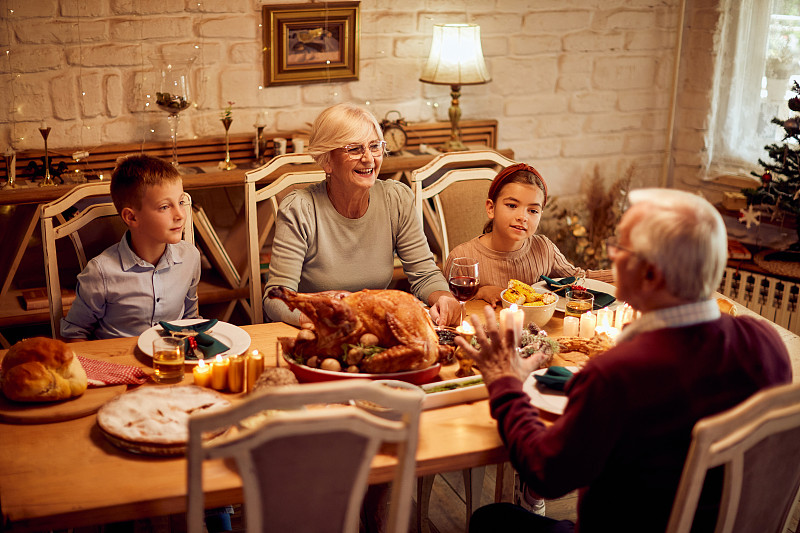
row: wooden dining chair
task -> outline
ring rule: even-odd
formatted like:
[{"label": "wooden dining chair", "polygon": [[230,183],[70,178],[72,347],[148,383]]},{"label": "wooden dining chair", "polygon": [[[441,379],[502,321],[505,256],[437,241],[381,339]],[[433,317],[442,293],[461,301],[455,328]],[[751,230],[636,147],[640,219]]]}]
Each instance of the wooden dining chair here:
[{"label": "wooden dining chair", "polygon": [[[276,388],[254,395],[226,410],[190,416],[189,423],[187,486],[187,520],[189,533],[203,532],[204,497],[203,480],[205,472],[212,476],[215,469],[228,468],[221,462],[203,465],[204,460],[231,458],[242,479],[246,531],[256,532],[269,531],[358,532],[360,508],[367,489],[372,462],[384,443],[392,443],[397,462],[392,469],[392,483],[387,532],[407,533],[410,515],[421,404],[424,394],[421,390],[398,389],[366,380],[348,380]],[[347,403],[364,401],[388,409],[391,416],[383,417]],[[202,434],[229,427],[228,435],[205,441]],[[260,417],[260,422],[246,423],[255,416]]]},{"label": "wooden dining chair", "polygon": [[[110,182],[104,181],[78,185],[59,198],[40,207],[40,220],[45,271],[51,328],[54,338],[60,338],[60,322],[64,314],[63,296],[56,242],[64,237],[70,237],[75,253],[79,269],[83,270],[89,260],[109,246],[120,240],[126,228],[110,198]],[[192,217],[191,196],[184,192],[187,215],[184,230],[184,239],[194,244]],[[112,219],[101,228],[96,221]],[[87,239],[93,242],[91,251],[87,253]],[[80,232],[90,224],[93,224],[93,231]]]},{"label": "wooden dining chair", "polygon": [[[242,284],[250,283],[250,309],[251,320],[254,325],[263,322],[261,271],[260,253],[277,218],[279,204],[289,192],[325,180],[325,172],[317,169],[298,171],[293,171],[292,166],[300,164],[316,164],[309,154],[302,153],[276,156],[266,164],[245,174],[245,212],[247,229],[246,234],[246,244],[248,252],[248,266],[242,278]],[[257,190],[257,186],[262,180],[266,181],[277,175],[273,181]]]},{"label": "wooden dining chair", "polygon": [[786,531],[800,495],[800,413],[800,384],[789,384],[763,390],[739,405],[722,413],[699,420],[692,431],[692,440],[676,495],[667,529],[667,533],[684,533],[690,531],[706,475],[712,468],[724,467],[722,498],[715,532],[739,532],[780,533]]},{"label": "wooden dining chair", "polygon": [[452,152],[439,155],[427,164],[411,172],[411,182],[415,195],[415,206],[420,220],[430,228],[444,262],[452,248],[481,234],[486,219],[485,204],[489,187],[497,172],[516,162],[490,149],[464,152]]}]

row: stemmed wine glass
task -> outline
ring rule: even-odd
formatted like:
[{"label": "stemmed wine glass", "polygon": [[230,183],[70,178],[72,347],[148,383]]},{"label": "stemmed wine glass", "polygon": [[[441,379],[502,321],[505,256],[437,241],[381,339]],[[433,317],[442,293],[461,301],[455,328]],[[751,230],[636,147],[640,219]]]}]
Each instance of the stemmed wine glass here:
[{"label": "stemmed wine glass", "polygon": [[[179,168],[177,153],[177,136],[179,124],[179,113],[189,107],[191,103],[191,98],[189,84],[189,71],[196,57],[192,56],[173,56],[165,54],[158,54],[150,59],[158,70],[160,79],[159,88],[156,94],[156,103],[159,108],[169,113],[168,117],[172,142],[172,166]],[[183,173],[187,169],[180,169]]]},{"label": "stemmed wine glass", "polygon": [[448,276],[448,281],[450,289],[455,297],[461,304],[461,323],[465,320],[466,315],[465,308],[465,303],[477,294],[479,282],[479,275],[478,260],[465,257],[458,257],[453,260]]}]

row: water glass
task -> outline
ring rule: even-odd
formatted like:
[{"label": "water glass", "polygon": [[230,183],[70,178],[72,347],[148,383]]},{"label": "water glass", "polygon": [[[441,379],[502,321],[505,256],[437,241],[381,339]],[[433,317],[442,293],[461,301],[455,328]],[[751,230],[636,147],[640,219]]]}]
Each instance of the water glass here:
[{"label": "water glass", "polygon": [[575,317],[579,317],[584,313],[588,311],[592,311],[594,302],[594,295],[589,291],[582,289],[567,289],[566,294],[565,317],[571,316]]},{"label": "water glass", "polygon": [[155,372],[153,377],[156,382],[161,383],[177,383],[183,380],[184,372],[185,353],[184,348],[183,339],[171,337],[158,337],[153,342],[153,367]]}]

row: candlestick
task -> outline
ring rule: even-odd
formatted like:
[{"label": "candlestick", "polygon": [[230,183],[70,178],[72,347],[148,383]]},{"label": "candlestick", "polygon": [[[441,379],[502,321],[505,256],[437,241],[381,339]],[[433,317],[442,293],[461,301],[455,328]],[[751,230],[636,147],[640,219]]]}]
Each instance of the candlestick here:
[{"label": "candlestick", "polygon": [[246,373],[247,391],[249,392],[253,390],[255,382],[258,380],[264,369],[264,361],[263,357],[258,350],[253,350],[247,355],[246,362]]},{"label": "candlestick", "polygon": [[588,311],[581,315],[580,319],[579,330],[580,337],[590,338],[594,335],[594,331],[596,326],[596,319],[595,315],[591,312]]},{"label": "candlestick", "polygon": [[194,384],[201,387],[210,387],[211,382],[212,378],[212,368],[210,365],[206,365],[203,360],[199,360],[197,365],[193,368],[193,372]]},{"label": "candlestick", "polygon": [[211,387],[217,390],[223,390],[226,388],[228,379],[228,370],[230,363],[228,359],[224,359],[219,355],[217,355],[215,361],[211,363],[212,369]]},{"label": "candlestick", "polygon": [[229,357],[230,365],[228,371],[228,388],[231,392],[236,393],[243,392],[245,385],[245,364],[246,362],[244,357],[240,355],[240,356]]},{"label": "candlestick", "polygon": [[565,316],[563,324],[563,332],[564,336],[571,337],[575,337],[579,336],[579,329],[580,319],[577,317]]},{"label": "candlestick", "polygon": [[55,185],[50,173],[49,164],[49,159],[48,146],[47,142],[48,138],[51,128],[47,126],[45,121],[43,120],[40,126],[39,130],[44,140],[45,153],[44,168],[44,178],[42,182],[39,186],[51,186]]}]

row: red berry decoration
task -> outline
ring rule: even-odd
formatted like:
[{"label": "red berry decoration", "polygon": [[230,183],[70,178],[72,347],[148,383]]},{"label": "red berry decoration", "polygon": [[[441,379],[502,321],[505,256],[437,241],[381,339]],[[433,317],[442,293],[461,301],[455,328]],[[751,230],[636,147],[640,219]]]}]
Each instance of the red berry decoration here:
[{"label": "red berry decoration", "polygon": [[800,97],[792,97],[788,102],[788,107],[793,111],[800,112]]}]

